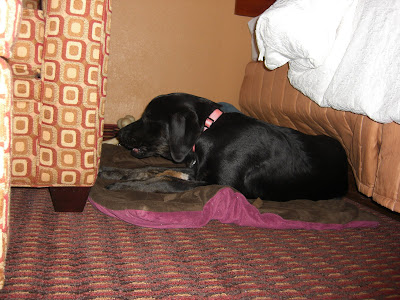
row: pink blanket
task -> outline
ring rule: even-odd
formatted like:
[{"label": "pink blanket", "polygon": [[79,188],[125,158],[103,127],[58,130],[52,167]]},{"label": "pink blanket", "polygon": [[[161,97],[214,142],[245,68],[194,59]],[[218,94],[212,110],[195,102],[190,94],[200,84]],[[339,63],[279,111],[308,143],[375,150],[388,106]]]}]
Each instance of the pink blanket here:
[{"label": "pink blanket", "polygon": [[98,209],[102,212],[110,216],[115,217],[129,223],[139,226],[157,228],[196,228],[204,226],[211,220],[218,220],[223,223],[233,223],[242,226],[249,226],[273,229],[305,229],[324,230],[331,229],[335,230],[348,228],[361,227],[374,227],[379,225],[378,221],[360,220],[356,220],[343,224],[320,223],[291,220],[287,220],[276,214],[270,213],[261,213],[256,207],[249,203],[243,195],[228,188],[223,188],[214,195],[204,206],[203,210],[199,211],[186,211],[158,212],[143,210],[131,209],[117,210],[109,209],[97,203],[89,197],[90,202]]}]

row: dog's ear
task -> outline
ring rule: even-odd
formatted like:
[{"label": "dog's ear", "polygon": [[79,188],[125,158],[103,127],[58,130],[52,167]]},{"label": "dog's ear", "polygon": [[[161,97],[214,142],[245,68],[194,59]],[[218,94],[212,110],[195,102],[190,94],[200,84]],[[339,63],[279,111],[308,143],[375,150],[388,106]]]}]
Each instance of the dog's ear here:
[{"label": "dog's ear", "polygon": [[171,156],[175,162],[182,162],[190,151],[192,151],[193,146],[200,133],[200,127],[198,123],[198,118],[196,113],[188,110],[188,111],[176,113],[172,115],[170,120],[169,127],[169,141]]}]

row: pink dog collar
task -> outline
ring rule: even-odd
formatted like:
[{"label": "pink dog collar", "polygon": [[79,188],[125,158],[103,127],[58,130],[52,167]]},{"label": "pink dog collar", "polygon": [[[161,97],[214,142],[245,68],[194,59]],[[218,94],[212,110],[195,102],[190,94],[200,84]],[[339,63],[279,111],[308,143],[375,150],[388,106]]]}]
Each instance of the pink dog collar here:
[{"label": "pink dog collar", "polygon": [[[209,116],[206,120],[205,123],[203,130],[203,132],[210,128],[213,124],[213,123],[217,121],[217,119],[224,113],[219,109],[215,109]],[[195,152],[195,145],[193,145],[192,151]]]},{"label": "pink dog collar", "polygon": [[203,131],[203,132],[208,129],[213,125],[213,123],[217,121],[217,119],[224,113],[221,110],[217,109],[213,111],[207,119],[206,118],[205,125]]}]

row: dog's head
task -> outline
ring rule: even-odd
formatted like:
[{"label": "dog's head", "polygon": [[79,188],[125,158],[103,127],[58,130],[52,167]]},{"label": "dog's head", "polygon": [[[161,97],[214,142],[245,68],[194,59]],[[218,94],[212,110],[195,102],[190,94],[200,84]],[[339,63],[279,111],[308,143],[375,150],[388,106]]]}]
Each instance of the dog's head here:
[{"label": "dog's head", "polygon": [[182,162],[191,151],[194,144],[201,133],[206,115],[219,105],[206,99],[186,94],[176,93],[157,97],[150,102],[139,120],[123,128],[119,131],[118,138],[121,145],[131,150],[132,155],[138,158],[143,158],[153,156],[160,156],[178,162]]}]

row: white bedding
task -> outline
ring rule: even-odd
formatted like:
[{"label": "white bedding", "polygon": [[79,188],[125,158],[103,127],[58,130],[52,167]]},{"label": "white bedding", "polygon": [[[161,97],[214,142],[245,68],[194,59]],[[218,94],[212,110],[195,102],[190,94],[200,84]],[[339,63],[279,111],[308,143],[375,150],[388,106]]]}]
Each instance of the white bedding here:
[{"label": "white bedding", "polygon": [[274,69],[288,62],[289,66],[288,76],[292,85],[321,106],[367,115],[373,120],[384,123],[395,122],[400,123],[400,0],[279,0],[259,17],[256,28],[256,35],[259,52],[259,60],[264,60],[267,68]]}]

